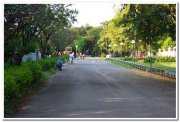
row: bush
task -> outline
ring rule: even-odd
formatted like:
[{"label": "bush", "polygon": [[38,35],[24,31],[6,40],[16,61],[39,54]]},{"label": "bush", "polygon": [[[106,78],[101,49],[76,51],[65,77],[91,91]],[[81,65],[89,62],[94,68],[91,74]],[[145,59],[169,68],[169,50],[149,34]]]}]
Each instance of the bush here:
[{"label": "bush", "polygon": [[170,56],[166,56],[162,57],[164,56],[160,56],[156,58],[158,59],[155,61],[160,62],[175,62],[175,60],[176,62],[175,57]]},{"label": "bush", "polygon": [[[24,95],[30,91],[31,91],[33,87],[35,87],[36,84],[38,84],[37,80],[41,80],[42,76],[42,72],[45,71],[52,69],[50,68],[55,68],[55,63],[57,58],[45,58],[47,59],[42,59],[36,62],[26,62],[19,66],[10,67],[6,67],[4,71],[4,104],[5,108],[4,109],[5,115],[6,117],[10,115],[12,113],[13,107],[13,106],[17,104],[22,97]],[[63,58],[61,59],[63,60],[68,59],[69,56],[67,55],[63,55],[59,57]]]},{"label": "bush", "polygon": [[36,81],[40,80],[42,76],[42,66],[37,62],[27,62],[23,64],[25,65],[24,66],[28,67],[31,71],[32,73],[32,79],[33,83]]},{"label": "bush", "polygon": [[[144,59],[144,63],[150,63],[150,57],[145,57]],[[152,64],[153,63],[157,60],[156,59],[155,57],[151,57]]]},{"label": "bush", "polygon": [[134,59],[131,57],[126,56],[122,58],[124,61],[132,61]]},{"label": "bush", "polygon": [[[133,57],[131,56],[127,57],[129,56],[126,56],[122,58],[122,60],[127,61],[133,61]],[[135,59],[136,62],[138,59]]]},{"label": "bush", "polygon": [[102,52],[101,57],[105,58],[103,57],[105,57],[107,56],[103,53]]},{"label": "bush", "polygon": [[19,87],[16,81],[16,78],[13,76],[9,74],[5,73],[4,88],[4,98],[5,106],[11,104],[12,104],[17,101],[20,95],[19,94]]},{"label": "bush", "polygon": [[5,109],[4,107],[5,116],[9,116],[12,112],[14,108],[14,107],[21,99],[23,95],[24,95],[28,92],[31,87],[33,77],[32,74],[31,69],[30,71],[29,67],[21,65],[21,66],[10,67],[6,69],[5,68],[4,75],[4,103]]},{"label": "bush", "polygon": [[46,71],[50,69],[55,67],[56,58],[45,58],[47,59],[42,59],[37,62],[42,66],[42,70],[45,71]]},{"label": "bush", "polygon": [[69,55],[65,54],[63,55],[60,56],[60,57],[63,61],[63,63],[66,63],[69,58]]},{"label": "bush", "polygon": [[32,82],[32,78],[33,79],[31,70],[27,67],[23,66],[15,66],[17,67],[12,67],[7,69],[6,71],[7,71],[9,75],[14,76],[15,78],[16,83],[20,86],[20,90],[23,91],[20,93],[24,93],[24,91],[26,91],[28,89]]}]

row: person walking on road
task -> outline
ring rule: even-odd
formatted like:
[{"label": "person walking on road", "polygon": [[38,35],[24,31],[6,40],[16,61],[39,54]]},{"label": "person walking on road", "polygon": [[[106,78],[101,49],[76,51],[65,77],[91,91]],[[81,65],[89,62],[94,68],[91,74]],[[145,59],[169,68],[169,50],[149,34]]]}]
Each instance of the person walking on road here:
[{"label": "person walking on road", "polygon": [[69,63],[73,64],[73,54],[72,51],[69,55]]},{"label": "person walking on road", "polygon": [[84,61],[85,56],[84,52],[82,56],[82,57]]}]

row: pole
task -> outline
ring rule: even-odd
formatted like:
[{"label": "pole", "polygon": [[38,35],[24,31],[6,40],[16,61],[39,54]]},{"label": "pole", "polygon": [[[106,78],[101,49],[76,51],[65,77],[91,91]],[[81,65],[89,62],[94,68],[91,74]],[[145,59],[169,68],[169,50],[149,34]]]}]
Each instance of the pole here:
[{"label": "pole", "polygon": [[121,46],[121,61],[122,59],[122,44]]},{"label": "pole", "polygon": [[135,42],[133,45],[133,62],[135,65]]},{"label": "pole", "polygon": [[106,56],[108,53],[108,46],[106,41]]}]

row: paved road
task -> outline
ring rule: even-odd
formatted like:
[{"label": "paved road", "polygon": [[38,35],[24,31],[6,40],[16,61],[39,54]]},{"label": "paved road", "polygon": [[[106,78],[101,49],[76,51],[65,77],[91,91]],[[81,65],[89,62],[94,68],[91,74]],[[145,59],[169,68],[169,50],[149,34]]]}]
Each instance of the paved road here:
[{"label": "paved road", "polygon": [[87,59],[85,60],[76,60],[75,64],[71,64],[65,65],[63,71],[59,72],[50,79],[48,84],[35,95],[28,99],[24,107],[15,114],[14,118],[80,118],[176,118],[176,92],[176,88],[175,83],[171,82],[162,81],[145,77],[138,75],[132,71],[113,64],[107,63],[103,60],[99,59]]}]

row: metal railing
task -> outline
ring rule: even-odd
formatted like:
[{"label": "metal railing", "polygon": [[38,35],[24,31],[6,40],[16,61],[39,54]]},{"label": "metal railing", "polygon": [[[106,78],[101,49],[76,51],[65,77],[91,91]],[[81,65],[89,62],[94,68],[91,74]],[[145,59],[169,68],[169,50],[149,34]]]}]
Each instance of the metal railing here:
[{"label": "metal railing", "polygon": [[149,72],[159,75],[166,76],[170,78],[176,79],[176,73],[174,72],[169,71],[160,69],[158,68],[150,67],[139,64],[134,63],[132,62],[120,60],[115,59],[111,59],[109,60],[117,61],[124,64],[128,64],[128,65],[137,69]]}]

